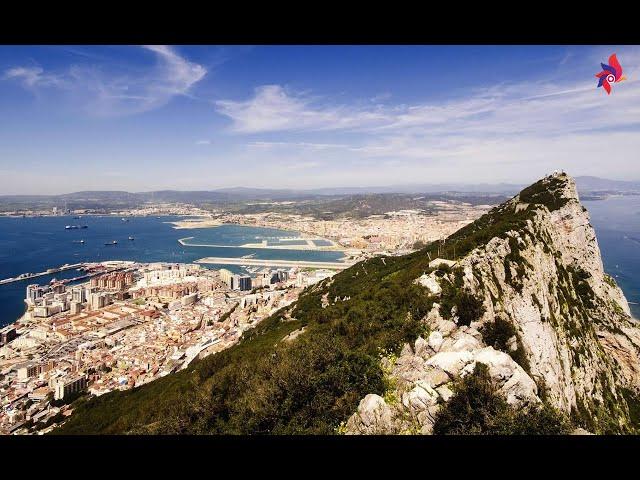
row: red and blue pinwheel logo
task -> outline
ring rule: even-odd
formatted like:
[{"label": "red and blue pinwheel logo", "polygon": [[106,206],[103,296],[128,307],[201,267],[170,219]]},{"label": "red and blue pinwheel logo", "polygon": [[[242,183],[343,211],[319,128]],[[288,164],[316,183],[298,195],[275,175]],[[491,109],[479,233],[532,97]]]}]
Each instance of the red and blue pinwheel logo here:
[{"label": "red and blue pinwheel logo", "polygon": [[620,82],[626,79],[622,73],[622,68],[615,53],[609,57],[608,64],[601,63],[602,71],[594,75],[600,79],[597,87],[603,87],[607,94],[610,94],[611,90],[611,84]]}]

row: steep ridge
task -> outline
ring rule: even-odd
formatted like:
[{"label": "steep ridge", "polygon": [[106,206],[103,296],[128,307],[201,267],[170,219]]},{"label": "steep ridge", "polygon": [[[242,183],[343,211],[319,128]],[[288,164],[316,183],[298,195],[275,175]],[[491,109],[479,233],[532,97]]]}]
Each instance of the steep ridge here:
[{"label": "steep ridge", "polygon": [[[640,385],[640,332],[637,321],[631,318],[627,301],[613,279],[604,273],[597,241],[586,210],[580,205],[574,181],[565,174],[546,178],[526,189],[481,220],[485,226],[511,218],[514,226],[463,256],[450,273],[437,277],[437,270],[425,274],[417,280],[442,299],[442,306],[434,307],[427,320],[431,333],[427,340],[418,337],[413,349],[407,344],[400,358],[393,360],[388,372],[396,388],[390,397],[403,400],[390,405],[382,399],[370,396],[361,402],[358,413],[351,417],[347,430],[353,433],[399,432],[416,425],[422,433],[431,433],[441,404],[451,396],[457,379],[472,372],[477,362],[488,365],[490,374],[508,403],[519,406],[546,403],[570,415],[576,425],[601,433],[631,432],[637,405],[636,393]],[[450,301],[452,287],[478,300],[478,315],[469,322],[462,321]],[[496,350],[496,330],[503,332],[502,351]]]},{"label": "steep ridge", "polygon": [[[306,290],[296,303],[262,322],[231,349],[194,363],[188,369],[126,392],[117,392],[78,402],[69,421],[53,433],[445,433],[562,433],[578,426],[594,433],[628,433],[637,429],[640,383],[640,330],[619,287],[604,273],[597,242],[586,211],[580,204],[573,180],[564,174],[544,178],[447,239],[404,257],[379,257],[362,262]],[[459,423],[453,406],[466,405],[463,392],[482,392],[471,396],[479,410],[492,412],[483,421],[467,430],[447,427]],[[438,257],[457,262],[452,266],[432,261]]]}]

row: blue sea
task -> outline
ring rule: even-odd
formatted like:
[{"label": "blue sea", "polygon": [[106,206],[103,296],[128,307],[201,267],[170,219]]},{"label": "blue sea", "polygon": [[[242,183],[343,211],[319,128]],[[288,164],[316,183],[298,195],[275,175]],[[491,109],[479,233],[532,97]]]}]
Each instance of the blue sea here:
[{"label": "blue sea", "polygon": [[[289,250],[284,249],[274,250],[238,248],[194,247],[179,245],[178,238],[192,237],[188,243],[237,246],[248,243],[257,243],[267,240],[268,244],[275,244],[279,238],[293,238],[298,233],[276,229],[229,225],[203,229],[175,229],[168,222],[179,220],[183,217],[127,217],[128,221],[122,221],[121,217],[87,216],[80,219],[70,217],[0,218],[0,279],[14,277],[25,272],[36,273],[68,263],[114,260],[133,260],[143,262],[179,262],[188,263],[207,256],[230,257],[241,257],[252,253],[256,259],[335,261],[343,256],[341,252]],[[31,283],[47,283],[53,279],[73,278],[79,274],[76,270],[71,270],[0,286],[0,326],[13,322],[24,312],[24,299],[26,286]],[[65,230],[65,225],[88,225],[86,229]],[[224,266],[233,271],[241,271],[241,266]],[[103,244],[117,240],[117,245],[107,246]],[[215,269],[223,266],[206,265]],[[75,243],[82,239],[85,244]],[[129,235],[133,237],[133,241],[128,240]]]},{"label": "blue sea", "polygon": [[[335,261],[343,255],[339,252],[201,247],[181,246],[177,239],[191,237],[187,242],[195,244],[239,245],[267,240],[269,245],[286,243],[278,240],[294,238],[298,233],[273,229],[232,225],[203,229],[174,229],[168,222],[178,220],[182,217],[130,217],[126,223],[119,217],[89,216],[76,219],[70,217],[0,218],[0,279],[11,277],[27,272],[38,272],[67,263],[110,260],[134,260],[142,262],[190,262],[206,256],[237,257],[254,254],[253,258],[264,259]],[[589,211],[602,253],[605,270],[614,277],[625,293],[635,317],[640,319],[640,197],[627,196],[598,201],[583,201]],[[0,286],[0,326],[15,321],[24,311],[23,301],[26,285],[30,283],[47,283],[54,277],[59,279],[77,277],[77,271],[72,270]],[[65,225],[88,225],[87,229],[65,230]],[[119,242],[114,247],[103,244],[114,240]],[[239,271],[241,266],[225,266],[230,270]],[[85,244],[73,242],[84,238]],[[129,236],[135,237],[133,241],[128,240]]]},{"label": "blue sea", "polygon": [[589,212],[596,234],[601,251],[606,272],[613,276],[629,301],[632,313],[635,318],[640,318],[640,196],[626,196],[624,197],[615,197],[598,201],[586,201],[582,202]]}]

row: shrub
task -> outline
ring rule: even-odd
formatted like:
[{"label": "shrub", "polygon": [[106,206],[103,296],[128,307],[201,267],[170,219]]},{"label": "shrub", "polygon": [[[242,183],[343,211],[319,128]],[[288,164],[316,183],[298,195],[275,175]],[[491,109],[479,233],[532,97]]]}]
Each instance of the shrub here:
[{"label": "shrub", "polygon": [[512,323],[501,318],[497,318],[492,322],[488,323],[483,326],[481,330],[483,341],[486,345],[491,346],[495,349],[508,353],[509,349],[507,344],[510,338],[517,334],[516,330]]},{"label": "shrub", "polygon": [[[409,255],[372,258],[358,263],[327,280],[306,289],[286,312],[277,312],[243,335],[237,344],[219,353],[194,362],[185,369],[131,390],[112,392],[74,406],[74,413],[56,433],[226,433],[333,433],[355,410],[361,398],[368,393],[384,394],[385,384],[379,360],[380,350],[397,352],[405,342],[412,342],[424,332],[423,318],[431,309],[436,299],[413,281],[429,269],[429,262],[436,257],[458,259],[495,237],[505,238],[506,232],[523,228],[538,207],[531,206],[517,212],[511,203],[496,208],[453,234],[444,242],[434,242]],[[442,316],[450,316],[452,307],[457,307],[460,325],[468,325],[481,317],[485,310],[481,300],[463,290],[460,270],[441,266],[439,274],[453,278],[452,282],[442,282],[443,290],[440,301]],[[467,405],[467,417],[459,431],[484,431],[506,407],[504,402],[493,394],[488,384],[483,395]],[[280,342],[287,334],[306,326],[305,334],[290,344]],[[540,203],[549,203],[539,186],[525,193]],[[322,298],[346,297],[351,301],[323,305]],[[483,421],[473,421],[476,405],[481,409]],[[464,407],[464,394],[453,405]],[[444,416],[439,427],[445,432],[456,428],[443,427]],[[457,425],[455,416],[450,416],[450,425]],[[555,181],[554,190],[563,186]]]},{"label": "shrub", "polygon": [[[481,332],[484,343],[496,349],[506,353],[528,373],[530,373],[530,366],[528,358],[520,337],[514,325],[511,322],[497,317],[494,321],[486,324],[482,327]],[[508,348],[508,340],[516,335],[516,347],[515,351]]]},{"label": "shrub", "polygon": [[459,317],[458,324],[468,326],[474,321],[478,320],[485,312],[485,308],[482,301],[471,294],[463,291],[456,295],[455,301],[457,308],[457,316]]},{"label": "shrub", "polygon": [[504,435],[567,434],[571,429],[571,424],[565,416],[547,404],[520,409],[510,406],[497,392],[486,365],[477,363],[473,373],[465,377],[456,385],[454,394],[438,413],[434,425],[434,434],[500,434]]},{"label": "shrub", "polygon": [[420,250],[426,247],[427,245],[428,244],[420,240],[417,240],[413,245],[413,249],[416,250]]}]

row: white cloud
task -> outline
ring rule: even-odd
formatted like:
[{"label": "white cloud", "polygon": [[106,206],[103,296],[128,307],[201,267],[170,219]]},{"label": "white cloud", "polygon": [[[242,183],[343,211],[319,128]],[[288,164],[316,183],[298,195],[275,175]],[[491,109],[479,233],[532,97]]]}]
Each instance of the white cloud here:
[{"label": "white cloud", "polygon": [[62,90],[70,98],[86,109],[89,113],[100,116],[115,116],[139,113],[158,108],[166,104],[174,97],[180,95],[188,95],[191,88],[205,76],[207,71],[203,66],[189,61],[177,53],[173,48],[166,46],[144,46],[145,50],[153,53],[156,58],[155,64],[146,70],[133,73],[129,71],[115,73],[105,70],[109,65],[73,65],[64,71],[56,72],[47,72],[40,67],[15,67],[7,70],[4,75],[5,79],[19,80],[24,87],[34,91],[52,87]]},{"label": "white cloud", "polygon": [[335,149],[346,148],[349,146],[345,144],[319,143],[305,142],[284,142],[262,141],[255,141],[248,144],[249,147],[261,148],[266,149],[276,148],[299,147],[313,149]]},{"label": "white cloud", "polygon": [[146,46],[143,47],[157,54],[160,60],[156,77],[157,81],[152,83],[150,88],[158,93],[165,93],[169,95],[186,94],[193,85],[199,81],[206,75],[207,71],[202,65],[190,62],[176,53],[172,48],[162,45]]},{"label": "white cloud", "polygon": [[[217,101],[218,112],[232,119],[232,131],[240,133],[295,132],[337,130],[374,134],[378,135],[393,132],[458,135],[463,131],[508,134],[519,134],[525,131],[574,131],[592,128],[612,128],[635,121],[638,117],[634,104],[640,97],[639,83],[633,79],[619,86],[615,96],[602,95],[593,82],[561,85],[547,84],[516,84],[486,89],[466,98],[437,103],[378,107],[368,110],[348,106],[329,106],[315,105],[313,99],[289,93],[281,86],[271,85],[258,88],[254,97],[245,101]],[[284,142],[252,142],[254,146],[278,145]],[[296,142],[300,146],[310,146],[315,142]]]},{"label": "white cloud", "polygon": [[384,120],[384,116],[375,111],[355,110],[346,107],[314,106],[314,99],[305,96],[288,93],[284,87],[277,85],[266,85],[256,89],[254,97],[245,101],[222,100],[216,102],[217,111],[233,120],[232,130],[239,133],[253,133],[277,131],[328,130],[360,128],[378,123]]},{"label": "white cloud", "polygon": [[[627,50],[624,57],[628,81],[615,85],[611,96],[596,87],[595,77],[587,76],[576,81],[569,80],[508,83],[470,91],[460,97],[420,103],[362,107],[360,103],[337,105],[275,85],[259,87],[250,99],[239,101],[224,100],[217,103],[218,112],[230,118],[232,132],[256,135],[268,133],[269,141],[249,141],[247,157],[266,164],[285,157],[290,165],[302,160],[322,160],[328,168],[314,176],[313,182],[335,184],[336,167],[343,184],[355,181],[384,184],[391,182],[424,181],[528,181],[556,168],[563,168],[574,175],[588,174],[614,178],[640,178],[640,165],[636,159],[640,147],[640,82],[636,73],[640,57]],[[331,138],[341,138],[339,143],[325,143],[327,132],[331,132]],[[275,170],[274,182],[280,174]]]},{"label": "white cloud", "polygon": [[25,88],[46,87],[56,86],[58,87],[63,85],[63,81],[59,76],[44,73],[43,69],[39,67],[16,67],[6,70],[3,79],[13,79],[21,81],[21,82]]}]

